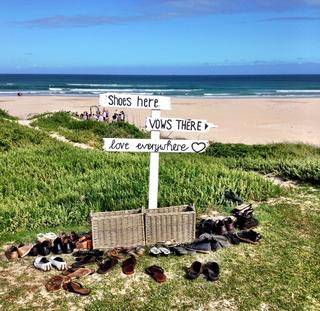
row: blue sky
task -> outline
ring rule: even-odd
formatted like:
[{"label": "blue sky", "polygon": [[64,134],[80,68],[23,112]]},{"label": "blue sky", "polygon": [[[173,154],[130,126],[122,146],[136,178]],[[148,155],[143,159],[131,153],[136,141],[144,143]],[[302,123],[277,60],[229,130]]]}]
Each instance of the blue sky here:
[{"label": "blue sky", "polygon": [[0,73],[104,73],[127,74],[227,74],[320,73],[320,0],[149,0],[111,0],[107,1],[89,0],[0,0],[0,29],[1,43],[0,56]]}]

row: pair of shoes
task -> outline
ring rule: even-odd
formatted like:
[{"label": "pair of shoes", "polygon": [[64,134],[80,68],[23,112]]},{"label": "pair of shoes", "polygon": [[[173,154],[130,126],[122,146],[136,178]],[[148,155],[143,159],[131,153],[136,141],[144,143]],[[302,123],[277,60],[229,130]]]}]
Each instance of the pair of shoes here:
[{"label": "pair of shoes", "polygon": [[164,274],[164,269],[159,266],[155,265],[153,265],[145,269],[145,272],[153,278],[156,282],[160,283],[164,283],[166,280],[167,279],[165,273]]},{"label": "pair of shoes", "polygon": [[90,294],[91,290],[83,287],[83,285],[70,279],[68,276],[56,275],[51,278],[45,285],[46,289],[50,292],[54,292],[59,290],[62,288],[67,291],[81,295],[86,295]]},{"label": "pair of shoes", "polygon": [[204,263],[204,264],[198,261],[196,261],[192,263],[192,265],[187,269],[187,273],[186,277],[189,279],[193,280],[197,278],[202,274],[204,274],[209,281],[216,281],[219,279],[219,275],[220,271],[219,266],[216,262],[210,262]]},{"label": "pair of shoes", "polygon": [[243,199],[234,192],[231,190],[226,190],[224,194],[225,199],[228,201],[230,201],[237,204],[238,205],[240,205],[244,203]]},{"label": "pair of shoes", "polygon": [[207,233],[212,234],[212,233],[220,235],[226,234],[228,232],[233,232],[235,231],[234,222],[232,218],[230,217],[225,217],[225,218],[214,221],[215,220],[209,219],[203,220],[200,224],[198,228],[198,235],[200,235],[204,233]]},{"label": "pair of shoes", "polygon": [[69,254],[73,252],[74,248],[74,242],[68,238],[66,236],[65,238],[57,237],[53,242],[53,247],[52,245],[51,251],[56,254],[60,254],[64,253],[65,254]]},{"label": "pair of shoes", "polygon": [[58,270],[62,271],[67,269],[67,265],[63,258],[56,256],[52,256],[49,260],[45,257],[38,256],[40,257],[35,258],[34,263],[33,262],[34,267],[40,270],[45,271],[49,271],[54,267]]},{"label": "pair of shoes", "polygon": [[92,241],[92,235],[91,233],[87,233],[78,239],[79,240],[75,243],[76,249],[82,250],[80,249],[88,250],[92,249],[93,246]]},{"label": "pair of shoes", "polygon": [[19,258],[23,258],[24,257],[30,252],[33,247],[33,245],[31,244],[23,245],[25,244],[21,244],[18,246],[12,245],[8,247],[5,251],[5,255],[9,261],[15,261]]},{"label": "pair of shoes", "polygon": [[[119,262],[118,258],[114,257],[111,257],[99,263],[98,264],[99,267],[97,271],[98,274],[105,274],[114,268]],[[130,255],[130,257],[123,261],[122,264],[122,272],[127,275],[133,275],[135,271],[135,267],[137,263],[136,257],[134,255]]]},{"label": "pair of shoes", "polygon": [[150,249],[149,254],[155,256],[160,256],[158,255],[167,256],[171,254],[171,251],[166,247],[159,245],[160,246],[155,246]]}]

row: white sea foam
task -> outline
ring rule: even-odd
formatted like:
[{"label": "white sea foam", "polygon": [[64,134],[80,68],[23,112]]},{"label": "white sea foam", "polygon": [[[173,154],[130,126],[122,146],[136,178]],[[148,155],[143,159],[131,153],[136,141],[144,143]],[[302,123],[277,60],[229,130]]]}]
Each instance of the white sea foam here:
[{"label": "white sea foam", "polygon": [[277,93],[320,93],[320,90],[318,89],[314,90],[276,90]]}]

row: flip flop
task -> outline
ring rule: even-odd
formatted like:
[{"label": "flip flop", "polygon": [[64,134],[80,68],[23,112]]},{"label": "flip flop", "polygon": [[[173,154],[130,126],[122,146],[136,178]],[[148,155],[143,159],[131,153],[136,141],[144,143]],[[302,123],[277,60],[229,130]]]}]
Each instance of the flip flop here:
[{"label": "flip flop", "polygon": [[82,267],[72,272],[67,272],[62,274],[69,276],[67,277],[72,278],[76,278],[85,277],[85,276],[93,274],[96,271],[93,269]]},{"label": "flip flop", "polygon": [[122,272],[127,275],[130,275],[134,273],[134,269],[136,265],[137,262],[135,257],[133,256],[131,256],[131,257],[125,260],[122,265]]},{"label": "flip flop", "polygon": [[145,272],[153,278],[156,282],[160,283],[164,283],[166,280],[166,274],[165,276],[164,271],[161,267],[154,265],[145,269]]},{"label": "flip flop", "polygon": [[47,291],[52,292],[57,291],[61,289],[63,283],[70,280],[68,277],[60,275],[55,275],[57,276],[54,276],[50,279],[49,280],[45,285]]},{"label": "flip flop", "polygon": [[86,295],[90,294],[91,290],[83,287],[82,284],[81,284],[77,282],[71,281],[63,284],[63,289],[67,291],[81,295]]},{"label": "flip flop", "polygon": [[99,269],[97,271],[98,274],[104,274],[111,270],[113,268],[118,264],[118,259],[114,257],[112,257],[102,262],[104,263],[99,264]]}]

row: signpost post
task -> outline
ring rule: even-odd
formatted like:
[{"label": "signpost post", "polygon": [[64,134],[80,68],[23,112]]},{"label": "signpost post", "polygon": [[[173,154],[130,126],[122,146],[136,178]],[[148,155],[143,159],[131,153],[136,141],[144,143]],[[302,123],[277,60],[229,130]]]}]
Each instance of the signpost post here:
[{"label": "signpost post", "polygon": [[148,208],[153,209],[157,208],[158,187],[159,163],[159,152],[174,152],[181,153],[192,152],[199,153],[204,152],[208,145],[208,141],[204,140],[180,140],[160,139],[160,130],[169,131],[194,132],[205,132],[217,126],[209,123],[205,120],[197,120],[174,118],[161,118],[161,109],[171,110],[171,101],[169,97],[159,96],[149,96],[133,94],[117,93],[105,93],[100,95],[99,100],[100,106],[119,108],[148,109],[152,110],[151,117],[146,118],[146,130],[151,131],[151,139],[130,139],[104,138],[104,143],[103,150],[111,152],[150,152],[149,196]]}]

